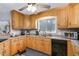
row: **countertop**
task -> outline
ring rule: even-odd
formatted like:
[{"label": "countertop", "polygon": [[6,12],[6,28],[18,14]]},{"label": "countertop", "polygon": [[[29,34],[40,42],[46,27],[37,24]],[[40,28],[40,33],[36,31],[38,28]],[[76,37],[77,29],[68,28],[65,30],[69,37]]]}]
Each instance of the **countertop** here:
[{"label": "countertop", "polygon": [[0,36],[0,42],[2,42],[6,40],[8,40],[9,36]]},{"label": "countertop", "polygon": [[48,39],[52,39],[63,40],[71,40],[67,38],[64,38],[66,37],[56,35],[52,36],[48,36],[36,35],[20,35],[12,37],[8,36],[0,36],[0,38],[1,42],[7,40],[5,39],[16,38],[22,37],[25,36],[23,37],[27,36],[26,37],[30,36],[35,37],[39,37],[40,39],[40,37]]},{"label": "countertop", "polygon": [[48,39],[53,39],[64,40],[71,40],[68,38],[64,38],[66,37],[56,35],[52,36],[48,36],[36,35],[28,35],[25,37],[29,36],[36,37],[40,37]]}]

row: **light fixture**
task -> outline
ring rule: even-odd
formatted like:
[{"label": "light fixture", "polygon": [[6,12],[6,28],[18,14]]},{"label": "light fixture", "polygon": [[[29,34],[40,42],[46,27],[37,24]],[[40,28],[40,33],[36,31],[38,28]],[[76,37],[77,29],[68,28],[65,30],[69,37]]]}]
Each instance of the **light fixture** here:
[{"label": "light fixture", "polygon": [[27,10],[31,12],[35,12],[37,10],[35,6],[29,5],[27,8]]},{"label": "light fixture", "polygon": [[33,6],[31,11],[34,12],[37,10],[36,7]]},{"label": "light fixture", "polygon": [[31,11],[32,7],[32,5],[29,5],[27,8],[28,11]]}]

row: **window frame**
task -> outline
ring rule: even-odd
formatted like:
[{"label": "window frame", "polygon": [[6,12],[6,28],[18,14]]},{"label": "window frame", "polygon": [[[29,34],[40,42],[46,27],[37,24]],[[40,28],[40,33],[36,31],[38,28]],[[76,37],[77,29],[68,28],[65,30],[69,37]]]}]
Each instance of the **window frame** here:
[{"label": "window frame", "polygon": [[47,17],[42,17],[38,19],[37,19],[36,23],[36,27],[39,32],[40,27],[38,22],[41,20],[45,20],[55,18],[55,24],[56,22],[55,27],[55,31],[46,31],[46,33],[56,33],[57,31],[57,16],[45,16]]}]

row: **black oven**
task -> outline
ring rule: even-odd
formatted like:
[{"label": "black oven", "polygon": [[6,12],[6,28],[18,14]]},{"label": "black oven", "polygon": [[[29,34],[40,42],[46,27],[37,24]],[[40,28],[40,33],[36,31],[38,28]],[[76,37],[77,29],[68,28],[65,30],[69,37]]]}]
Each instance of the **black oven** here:
[{"label": "black oven", "polygon": [[67,56],[67,41],[66,40],[62,40],[52,39],[52,56]]}]

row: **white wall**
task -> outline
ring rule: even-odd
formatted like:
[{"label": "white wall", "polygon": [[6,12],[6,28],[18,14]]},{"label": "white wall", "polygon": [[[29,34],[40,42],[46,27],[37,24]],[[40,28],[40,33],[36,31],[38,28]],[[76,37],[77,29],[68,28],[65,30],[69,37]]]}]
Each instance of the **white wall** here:
[{"label": "white wall", "polygon": [[10,24],[9,23],[8,21],[0,21],[0,32],[1,34],[4,29],[5,31],[5,26]]}]

